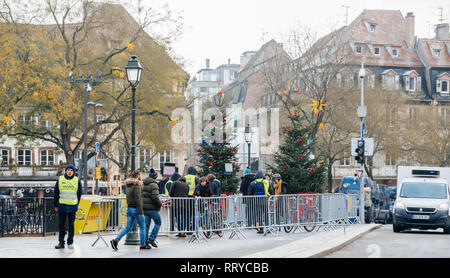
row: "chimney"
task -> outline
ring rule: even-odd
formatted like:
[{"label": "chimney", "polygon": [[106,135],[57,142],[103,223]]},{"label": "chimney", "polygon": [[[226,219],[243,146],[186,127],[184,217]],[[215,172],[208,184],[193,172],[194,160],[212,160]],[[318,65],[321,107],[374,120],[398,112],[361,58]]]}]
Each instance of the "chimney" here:
[{"label": "chimney", "polygon": [[210,60],[208,59],[206,59],[206,69],[209,69],[210,65]]},{"label": "chimney", "polygon": [[441,40],[450,40],[450,34],[449,23],[442,23],[437,25],[435,30],[436,34],[436,39]]},{"label": "chimney", "polygon": [[231,59],[228,59],[228,65],[232,64],[231,63]]},{"label": "chimney", "polygon": [[408,48],[414,48],[415,44],[415,17],[413,13],[412,12],[408,12],[405,18],[405,40],[407,44]]}]

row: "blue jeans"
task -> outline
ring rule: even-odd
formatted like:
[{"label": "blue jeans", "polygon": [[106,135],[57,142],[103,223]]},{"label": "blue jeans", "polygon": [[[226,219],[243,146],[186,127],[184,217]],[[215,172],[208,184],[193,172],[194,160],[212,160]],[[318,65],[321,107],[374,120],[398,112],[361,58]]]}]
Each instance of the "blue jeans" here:
[{"label": "blue jeans", "polygon": [[133,228],[135,221],[137,221],[139,226],[140,234],[140,245],[145,246],[146,244],[146,236],[145,221],[144,216],[140,216],[138,211],[137,208],[132,207],[128,207],[127,210],[127,223],[126,228],[122,230],[116,238],[117,243],[119,242],[121,238],[129,232]]},{"label": "blue jeans", "polygon": [[159,212],[155,210],[144,210],[145,223],[146,227],[146,236],[149,233],[150,223],[153,218],[154,224],[155,224],[149,237],[150,240],[155,240],[161,226],[161,218]]}]

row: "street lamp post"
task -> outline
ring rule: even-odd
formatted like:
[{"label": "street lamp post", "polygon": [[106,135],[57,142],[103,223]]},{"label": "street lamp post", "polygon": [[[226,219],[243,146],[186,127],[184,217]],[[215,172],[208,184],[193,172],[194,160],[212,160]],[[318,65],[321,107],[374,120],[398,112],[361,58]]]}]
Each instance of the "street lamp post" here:
[{"label": "street lamp post", "polygon": [[[360,192],[359,213],[361,225],[365,223],[364,206],[364,184],[362,175],[361,174],[360,183]],[[364,106],[364,80],[365,74],[364,65],[362,62],[361,67],[361,68],[359,72],[359,77],[361,81],[361,103],[360,110],[367,110],[363,108]],[[360,114],[361,124],[361,140],[364,140],[364,121],[365,113],[361,113],[363,114]],[[364,152],[363,155],[363,159],[360,165],[360,167],[363,174],[364,172]]]},{"label": "street lamp post", "polygon": [[247,124],[245,128],[245,140],[248,146],[248,168],[251,169],[251,159],[250,154],[251,154],[250,150],[252,139],[252,134],[250,126],[250,124]]},{"label": "street lamp post", "polygon": [[84,83],[84,131],[83,135],[84,139],[83,162],[83,171],[84,189],[84,193],[87,194],[87,106],[88,92],[92,91],[91,85],[94,86],[100,84],[102,81],[102,71],[97,71],[96,75],[96,79],[93,79],[91,71],[87,71],[86,77],[84,77],[84,73],[80,71],[78,75],[79,79],[75,79],[72,70],[69,74],[69,83],[73,84],[74,83]]},{"label": "street lamp post", "polygon": [[[136,87],[140,80],[141,75],[142,71],[142,68],[138,60],[136,55],[132,55],[125,68],[127,79],[131,86],[132,90],[132,116],[131,147],[131,173],[135,170],[135,151],[136,146],[135,139],[135,132],[136,102],[135,100],[136,96]],[[136,229],[136,222],[131,232],[127,234],[125,244],[128,245],[140,245],[139,241],[138,236]],[[140,227],[141,229],[146,227]]]},{"label": "street lamp post", "polygon": [[[96,108],[100,108],[104,106],[101,104],[97,104],[93,102],[88,102],[87,105],[92,105],[94,108],[94,144],[97,144],[96,138],[97,136],[97,131],[96,127],[97,123],[96,110]],[[95,174],[95,194],[99,195],[99,191],[97,175]],[[97,159],[98,154],[96,154],[95,159],[95,168],[99,167]],[[100,154],[100,149],[99,152]],[[96,173],[96,171],[94,172]]]}]

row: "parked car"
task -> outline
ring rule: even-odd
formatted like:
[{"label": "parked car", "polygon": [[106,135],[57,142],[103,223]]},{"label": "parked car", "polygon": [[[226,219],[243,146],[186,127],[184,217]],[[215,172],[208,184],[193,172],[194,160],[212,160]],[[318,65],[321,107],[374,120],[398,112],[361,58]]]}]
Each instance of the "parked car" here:
[{"label": "parked car", "polygon": [[[359,203],[360,190],[360,186],[361,182],[359,180],[357,176],[345,176],[341,181],[338,192],[339,193],[357,195],[357,199]],[[365,188],[365,209],[364,213],[365,223],[370,223],[374,220],[373,213],[373,204],[371,195],[371,191],[372,191],[370,186],[372,182],[369,177],[363,177],[363,183]],[[357,212],[359,217],[359,205]]]}]

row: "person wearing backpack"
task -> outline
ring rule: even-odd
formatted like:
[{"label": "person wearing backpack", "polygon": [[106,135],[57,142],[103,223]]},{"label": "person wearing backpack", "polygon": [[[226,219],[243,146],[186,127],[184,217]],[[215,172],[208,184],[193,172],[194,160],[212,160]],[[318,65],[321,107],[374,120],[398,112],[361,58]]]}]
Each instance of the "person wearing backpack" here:
[{"label": "person wearing backpack", "polygon": [[217,179],[215,175],[211,174],[208,174],[206,178],[207,178],[207,180],[210,185],[213,192],[213,196],[216,197],[220,197],[221,193],[221,182]]},{"label": "person wearing backpack", "polygon": [[[252,211],[256,212],[255,213],[252,218],[251,225],[255,224],[258,226],[264,226],[268,222],[267,207],[268,197],[274,194],[273,189],[270,189],[270,183],[266,180],[262,171],[258,171],[255,177],[255,180],[250,184],[249,189],[248,195],[259,196],[265,196],[265,198],[258,197],[254,198]],[[257,228],[257,233],[262,233],[264,232],[263,228]],[[262,223],[257,222],[257,217]]]}]

